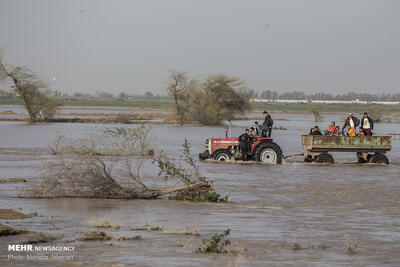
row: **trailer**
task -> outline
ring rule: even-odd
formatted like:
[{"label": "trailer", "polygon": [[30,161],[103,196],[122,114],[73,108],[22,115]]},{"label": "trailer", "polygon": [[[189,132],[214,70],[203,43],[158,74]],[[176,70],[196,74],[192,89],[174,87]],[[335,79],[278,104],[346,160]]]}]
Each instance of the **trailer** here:
[{"label": "trailer", "polygon": [[304,161],[306,162],[329,163],[334,164],[334,158],[330,152],[355,152],[359,163],[372,163],[389,164],[389,161],[385,153],[391,150],[392,138],[391,136],[335,136],[313,135],[302,135],[302,148],[307,151],[304,154]]}]

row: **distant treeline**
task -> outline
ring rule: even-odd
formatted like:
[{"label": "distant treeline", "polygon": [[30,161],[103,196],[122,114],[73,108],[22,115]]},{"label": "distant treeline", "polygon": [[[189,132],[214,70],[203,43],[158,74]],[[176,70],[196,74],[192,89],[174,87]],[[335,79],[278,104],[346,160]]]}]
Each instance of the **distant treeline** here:
[{"label": "distant treeline", "polygon": [[336,95],[324,93],[305,94],[304,92],[299,91],[287,92],[279,94],[278,92],[274,91],[267,90],[262,92],[259,96],[259,98],[264,99],[271,99],[276,100],[274,99],[297,100],[333,100],[348,101],[357,99],[363,101],[391,101],[395,102],[400,101],[400,93],[394,94],[389,94],[385,93],[379,94],[355,93],[351,92],[346,94],[336,94]]},{"label": "distant treeline", "polygon": [[[276,100],[274,99],[295,100],[336,100],[349,101],[358,99],[362,101],[387,101],[400,102],[400,93],[394,94],[389,94],[385,93],[379,94],[355,93],[351,92],[346,94],[331,94],[323,93],[305,94],[304,92],[298,91],[279,93],[275,91],[267,90],[263,91],[260,95],[252,90],[248,90],[249,95],[253,98],[269,99]],[[143,94],[131,94],[123,92],[115,95],[111,93],[103,91],[92,94],[84,93],[76,93],[70,94],[57,91],[53,91],[52,94],[55,98],[67,100],[115,100],[130,101],[128,100],[137,101],[167,101],[170,99],[168,96],[159,94],[155,95],[151,92],[146,92]],[[0,90],[0,98],[12,98],[14,97],[11,91]]]},{"label": "distant treeline", "polygon": [[[151,92],[146,92],[143,94],[131,94],[122,92],[116,95],[108,92],[97,92],[93,94],[83,93],[72,93],[74,94],[63,93],[60,91],[51,91],[52,96],[58,99],[69,100],[123,100],[130,101],[128,100],[138,101],[142,100],[149,101],[166,100],[167,98],[166,96],[157,94],[156,96]],[[0,90],[0,97],[5,98],[14,98],[13,93],[10,91]]]}]

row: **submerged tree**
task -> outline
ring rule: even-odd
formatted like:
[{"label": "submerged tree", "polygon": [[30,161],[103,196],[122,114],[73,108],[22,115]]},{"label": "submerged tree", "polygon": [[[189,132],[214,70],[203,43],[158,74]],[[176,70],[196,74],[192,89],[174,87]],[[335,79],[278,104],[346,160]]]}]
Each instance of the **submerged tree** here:
[{"label": "submerged tree", "polygon": [[42,81],[29,69],[25,67],[15,67],[8,71],[2,63],[0,58],[0,80],[4,80],[8,77],[12,79],[14,85],[12,86],[14,95],[22,100],[29,116],[30,121],[35,122],[41,120],[47,120],[52,119],[57,110],[57,105],[51,97],[50,92],[47,88],[47,85]]},{"label": "submerged tree", "polygon": [[236,114],[243,114],[250,109],[250,105],[249,101],[252,94],[244,85],[243,81],[235,77],[230,77],[226,75],[216,75],[207,77],[204,81],[199,82],[192,80],[189,82],[186,74],[173,72],[167,90],[170,96],[173,97],[176,109],[176,119],[180,125],[187,122],[198,123],[205,125],[219,125],[226,120],[232,120]]},{"label": "submerged tree", "polygon": [[[212,182],[201,176],[198,169],[190,155],[189,144],[185,140],[184,149],[184,164],[171,160],[165,153],[150,154],[149,132],[149,128],[141,126],[131,130],[120,128],[108,129],[101,137],[97,136],[78,142],[69,142],[63,138],[63,144],[59,145],[59,150],[55,161],[48,163],[44,166],[42,182],[32,188],[33,197],[44,198],[69,197],[100,198],[131,199],[153,199],[166,195],[173,196],[181,192],[196,192],[203,195],[209,193],[214,196],[215,192],[212,188]],[[161,179],[163,183],[168,183],[168,187],[159,188],[154,186],[154,183],[159,183]],[[159,173],[147,174],[153,170],[154,162],[158,165]],[[219,201],[219,199],[212,199],[204,197],[206,201]],[[125,133],[133,133],[135,141],[129,136]],[[107,140],[100,141],[103,137]],[[80,147],[85,147],[84,151]],[[148,172],[145,176],[143,172]]]},{"label": "submerged tree", "polygon": [[222,121],[234,119],[234,116],[238,114],[243,114],[250,109],[249,99],[249,95],[241,80],[235,77],[231,77],[224,75],[217,75],[213,76],[209,76],[201,85],[201,87],[196,90],[196,98],[192,101],[190,106],[191,116],[195,121],[205,125],[219,125]]}]

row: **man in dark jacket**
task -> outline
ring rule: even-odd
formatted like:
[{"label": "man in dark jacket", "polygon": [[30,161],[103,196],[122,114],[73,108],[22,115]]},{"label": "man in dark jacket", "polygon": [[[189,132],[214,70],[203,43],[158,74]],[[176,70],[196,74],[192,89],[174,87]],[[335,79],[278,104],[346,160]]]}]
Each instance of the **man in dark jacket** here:
[{"label": "man in dark jacket", "polygon": [[271,137],[272,128],[273,124],[273,121],[271,117],[266,110],[265,112],[264,110],[263,114],[265,119],[264,120],[262,127],[262,136],[265,137]]},{"label": "man in dark jacket", "polygon": [[346,125],[350,125],[352,127],[350,128],[356,129],[356,127],[360,124],[360,120],[357,117],[353,116],[351,112],[349,112],[348,117],[347,117],[343,126],[342,129],[343,130],[348,126]]},{"label": "man in dark jacket", "polygon": [[244,134],[240,135],[239,138],[239,146],[241,151],[243,155],[243,160],[247,160],[247,155],[249,151],[249,147],[251,139],[251,137],[249,134],[249,129],[246,129]]},{"label": "man in dark jacket", "polygon": [[372,132],[374,125],[373,120],[369,117],[367,112],[364,112],[363,117],[361,121],[361,128],[363,128],[365,136],[372,136]]},{"label": "man in dark jacket", "polygon": [[322,135],[322,134],[318,126],[314,126],[314,127],[310,129],[310,131],[309,135]]}]

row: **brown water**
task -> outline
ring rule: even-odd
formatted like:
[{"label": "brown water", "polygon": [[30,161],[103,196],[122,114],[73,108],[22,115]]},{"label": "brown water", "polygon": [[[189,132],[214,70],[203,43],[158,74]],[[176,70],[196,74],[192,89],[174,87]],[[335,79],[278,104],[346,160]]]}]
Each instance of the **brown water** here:
[{"label": "brown water", "polygon": [[[61,265],[79,264],[95,264],[107,266],[113,263],[142,266],[204,266],[227,265],[236,258],[225,255],[202,255],[194,253],[203,238],[211,234],[230,228],[232,242],[246,250],[242,266],[379,266],[400,266],[400,136],[393,136],[393,150],[387,154],[392,164],[387,166],[357,165],[355,155],[347,153],[337,153],[334,158],[340,164],[330,165],[304,164],[300,158],[290,158],[284,165],[242,165],[199,163],[202,174],[214,180],[215,189],[223,195],[230,195],[234,203],[226,204],[193,203],[163,200],[135,200],[57,199],[34,199],[20,198],[28,187],[40,180],[39,169],[40,165],[54,158],[46,150],[47,143],[59,132],[70,138],[81,138],[100,131],[111,125],[89,124],[34,124],[2,122],[0,126],[0,178],[21,177],[27,179],[28,183],[0,184],[0,208],[21,209],[26,213],[37,211],[41,215],[25,219],[8,221],[12,226],[61,236],[54,244],[75,244],[74,260],[60,262]],[[154,141],[159,149],[168,150],[174,157],[179,158],[182,143],[185,137],[193,144],[192,153],[203,151],[205,138],[223,136],[224,132],[221,127],[181,127],[169,125],[155,125],[152,130]],[[314,124],[312,115],[278,114],[289,121],[276,121],[276,126],[283,126],[289,130],[272,132],[285,155],[302,152],[300,142],[300,134],[307,132]],[[105,216],[110,220],[121,224],[121,229],[110,231],[130,236],[141,234],[142,241],[105,241],[87,242],[75,241],[82,231],[90,228],[87,219]],[[131,227],[140,227],[148,222],[152,225],[160,225],[169,231],[182,229],[189,226],[201,228],[201,237],[167,234],[157,231],[131,231]],[[7,244],[17,244],[22,237],[0,237],[0,265],[18,264],[22,266],[29,263],[7,260]],[[400,124],[376,124],[376,134],[400,133]],[[237,135],[251,122],[239,121],[234,123],[233,135]],[[357,244],[356,254],[348,255],[345,243],[351,240]],[[320,126],[327,126],[331,120],[343,117],[338,115],[326,116]],[[302,249],[292,250],[293,241],[298,243]],[[43,261],[31,261],[35,265],[43,264]]]}]

